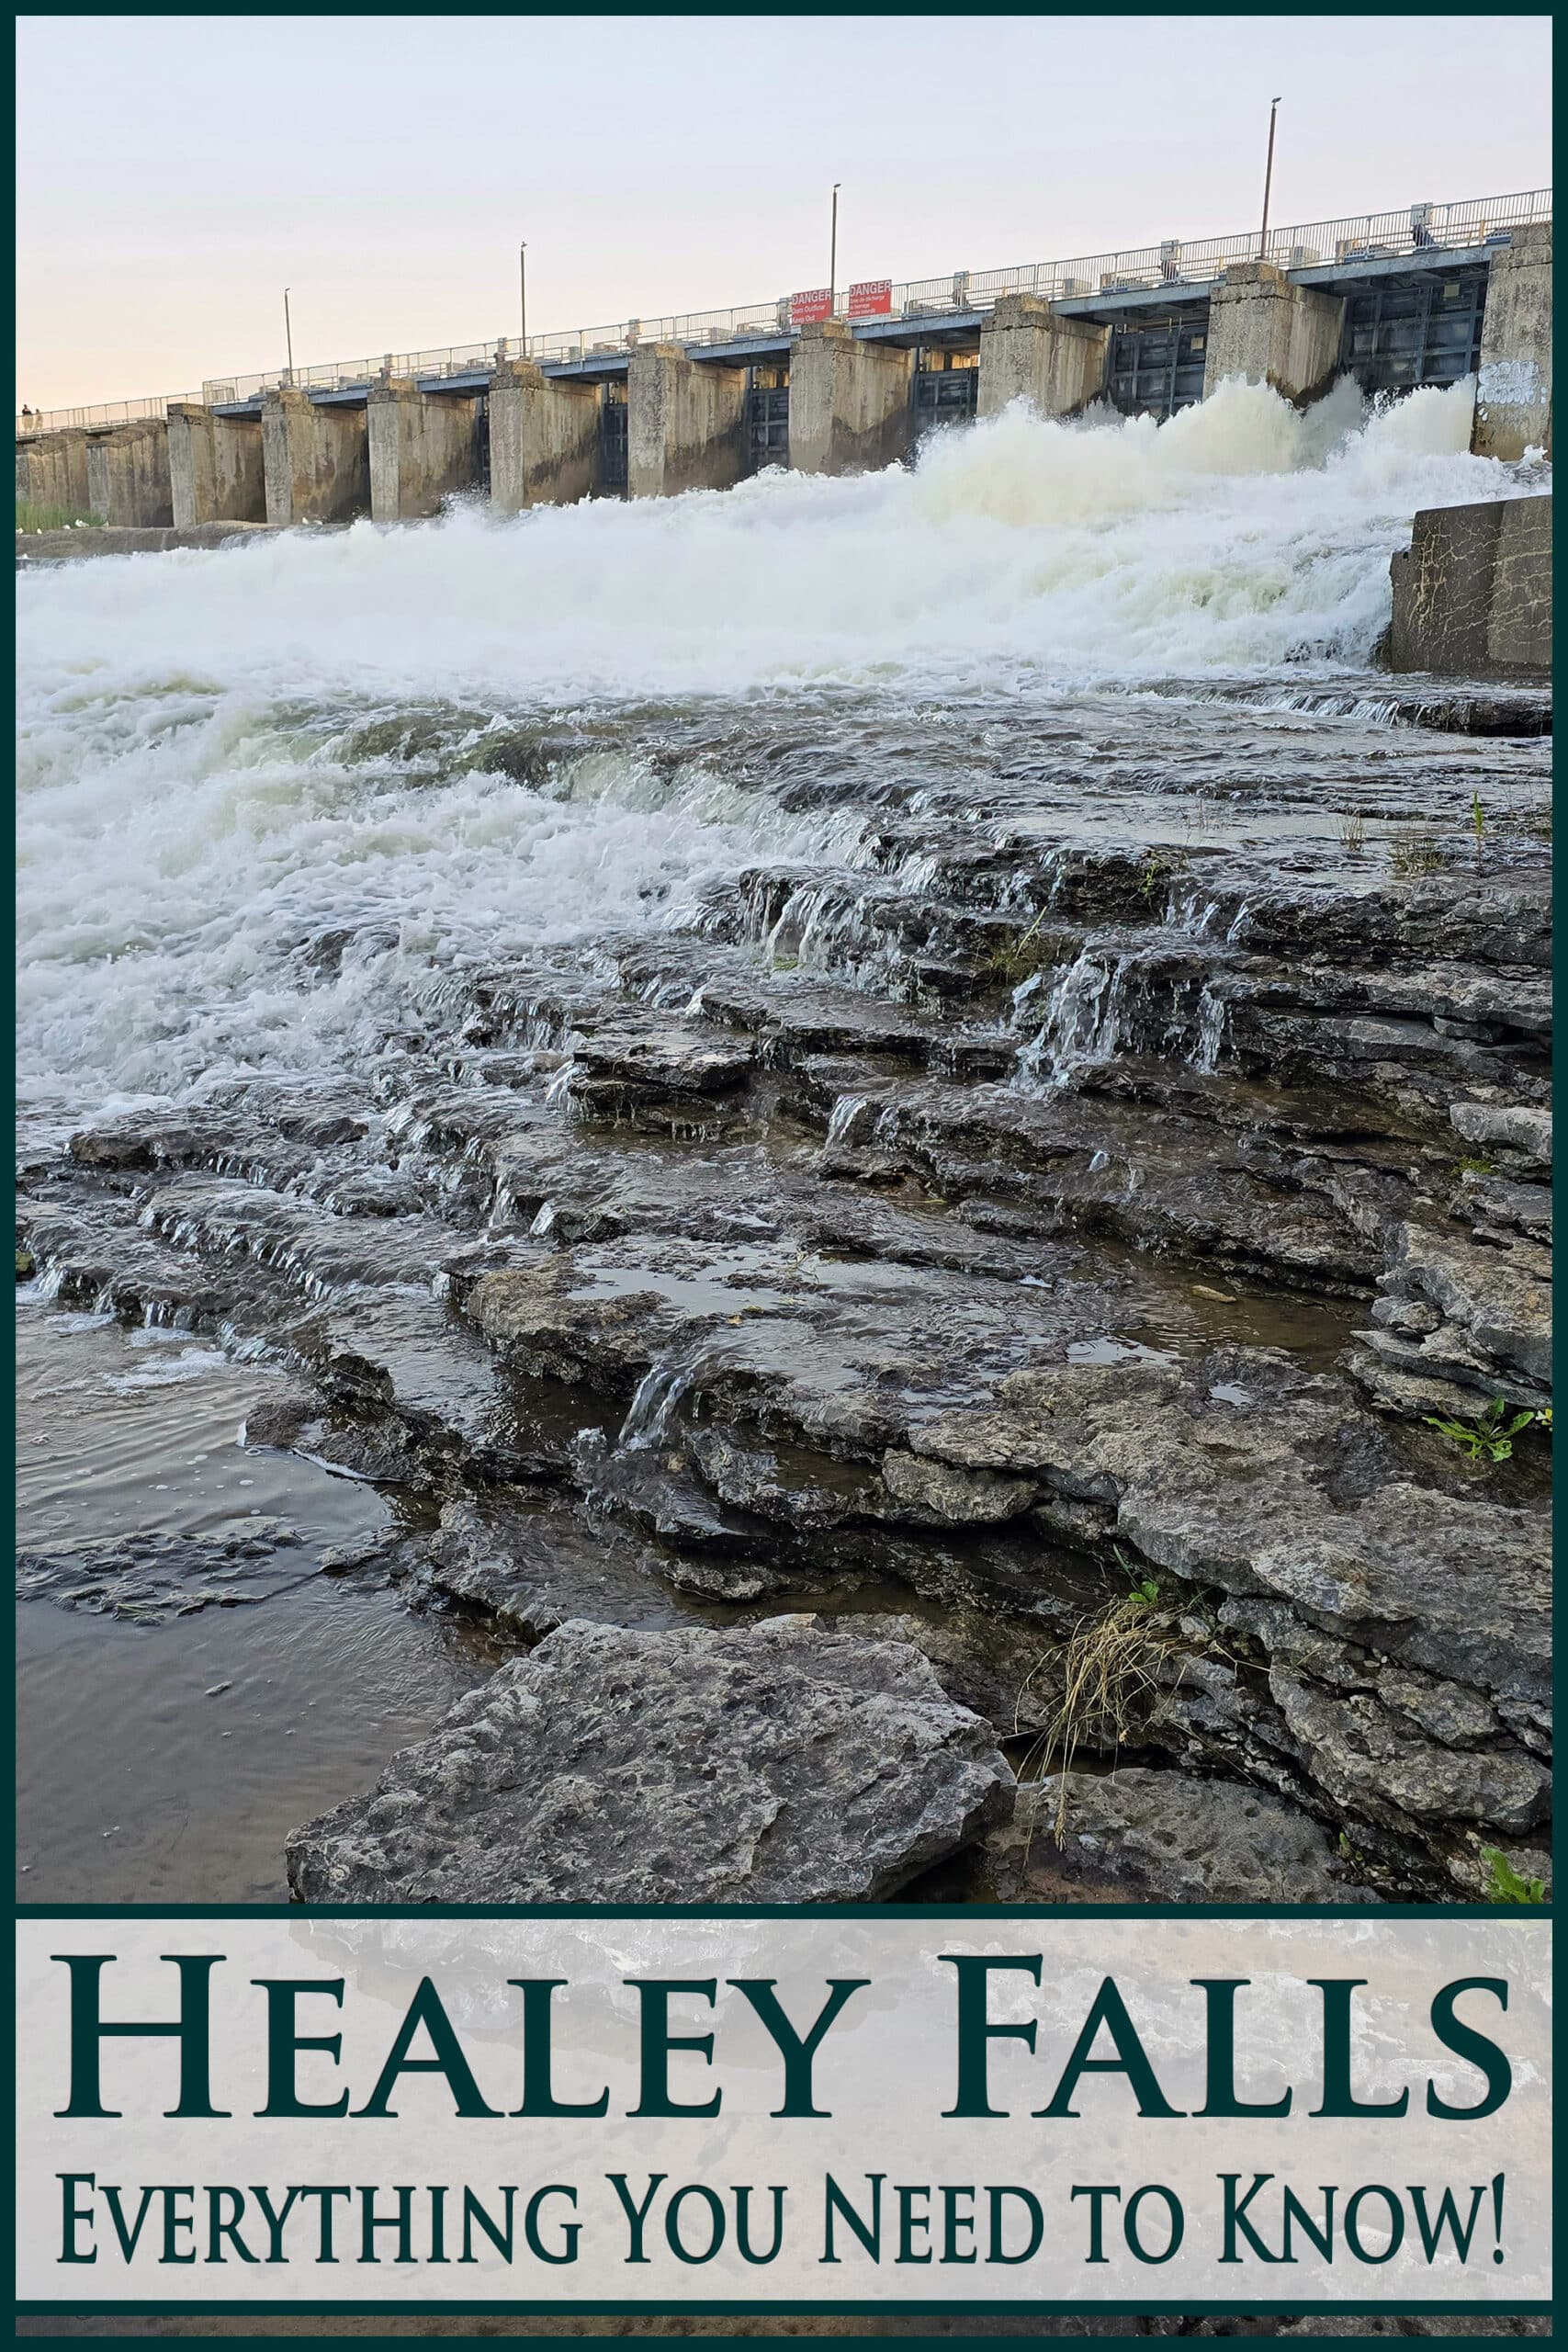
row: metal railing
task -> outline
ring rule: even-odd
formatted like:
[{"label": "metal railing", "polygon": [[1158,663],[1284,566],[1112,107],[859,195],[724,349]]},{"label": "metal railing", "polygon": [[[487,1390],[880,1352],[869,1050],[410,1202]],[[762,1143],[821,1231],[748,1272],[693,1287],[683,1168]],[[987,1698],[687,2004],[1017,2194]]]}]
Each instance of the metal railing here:
[{"label": "metal railing", "polygon": [[17,435],[73,428],[99,429],[125,423],[164,419],[170,406],[199,398],[194,394],[177,393],[102,405],[20,413],[16,417]]},{"label": "metal railing", "polygon": [[[1426,204],[1269,231],[1265,250],[1258,230],[1198,241],[1169,239],[1141,248],[981,272],[965,271],[893,286],[889,316],[899,319],[964,315],[989,310],[1003,294],[1024,294],[1055,301],[1160,288],[1205,290],[1230,265],[1264,259],[1290,270],[1506,243],[1512,229],[1552,219],[1551,189],[1443,204]],[[692,347],[789,336],[790,296],[733,308],[644,319],[527,337],[525,357],[547,365],[581,364],[597,356],[622,356],[641,343],[673,342]],[[520,338],[502,337],[467,345],[341,361],[289,372],[284,369],[205,380],[199,400],[211,407],[253,402],[264,392],[288,385],[317,391],[360,390],[385,375],[430,380],[482,372],[525,356]],[[18,434],[159,416],[182,394],[102,408],[52,411],[17,420]],[[841,294],[836,314],[843,316],[847,298]]]}]

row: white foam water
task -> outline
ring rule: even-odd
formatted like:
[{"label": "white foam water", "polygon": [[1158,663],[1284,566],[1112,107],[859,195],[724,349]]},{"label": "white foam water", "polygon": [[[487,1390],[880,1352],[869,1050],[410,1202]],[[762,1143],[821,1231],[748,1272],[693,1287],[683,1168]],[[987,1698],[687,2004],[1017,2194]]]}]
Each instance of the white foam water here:
[{"label": "white foam water", "polygon": [[[18,596],[20,1057],[27,1091],[83,1101],[173,1095],[218,1075],[327,1065],[402,1012],[451,966],[680,914],[711,880],[761,854],[816,856],[848,845],[855,816],[786,820],[770,800],[695,763],[672,774],[639,756],[629,707],[649,697],[807,707],[816,695],[1024,697],[1152,680],[1365,663],[1388,613],[1388,558],[1418,506],[1506,495],[1521,474],[1468,453],[1472,383],[1371,413],[1348,390],[1300,415],[1268,389],[1235,384],[1163,425],[1107,416],[1046,424],[1021,408],[927,444],[916,466],[844,481],[768,473],[726,493],[542,510],[505,523],[464,507],[426,526],[290,532],[232,550],[97,560],[23,573]],[[629,747],[572,758],[543,790],[484,763],[489,720],[610,705],[627,711]],[[472,740],[435,758],[364,752],[348,726],[369,707],[402,710],[473,709]]]}]

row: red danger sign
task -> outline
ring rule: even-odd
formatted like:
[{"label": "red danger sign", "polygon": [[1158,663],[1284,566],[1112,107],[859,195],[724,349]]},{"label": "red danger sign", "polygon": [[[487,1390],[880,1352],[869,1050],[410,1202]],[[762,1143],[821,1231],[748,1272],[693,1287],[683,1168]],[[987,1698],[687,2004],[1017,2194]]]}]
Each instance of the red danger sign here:
[{"label": "red danger sign", "polygon": [[852,285],[849,289],[848,311],[850,318],[886,315],[891,313],[891,280],[877,280]]},{"label": "red danger sign", "polygon": [[831,290],[825,288],[795,293],[790,300],[791,325],[825,321],[831,316],[833,304]]}]

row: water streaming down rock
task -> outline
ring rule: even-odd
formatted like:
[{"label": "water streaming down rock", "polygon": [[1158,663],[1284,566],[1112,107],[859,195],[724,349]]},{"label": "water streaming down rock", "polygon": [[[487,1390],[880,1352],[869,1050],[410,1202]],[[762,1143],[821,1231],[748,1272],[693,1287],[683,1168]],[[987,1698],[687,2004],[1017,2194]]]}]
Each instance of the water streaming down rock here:
[{"label": "water streaming down rock", "polygon": [[626,1451],[653,1451],[666,1442],[683,1401],[703,1377],[723,1362],[723,1351],[714,1347],[702,1349],[655,1360],[639,1382],[616,1439],[617,1446]]},{"label": "water streaming down rock", "polygon": [[[1489,1842],[1532,1868],[1547,1805],[1541,1439],[1478,1475],[1426,1419],[1543,1404],[1547,1125],[1545,761],[1540,741],[1411,724],[1366,668],[1387,612],[1387,560],[1416,505],[1515,492],[1518,477],[1469,455],[1466,387],[1368,417],[1348,392],[1302,417],[1267,390],[1237,387],[1172,422],[1003,418],[931,446],[917,469],[846,481],[765,476],[728,495],[275,539],[239,552],[85,565],[21,582],[23,1226],[44,1297],[267,1350],[305,1385],[312,1455],[441,1510],[499,1512],[484,1550],[411,1532],[411,1586],[536,1639],[538,1514],[558,1532],[548,1622],[612,1606],[583,1566],[615,1546],[625,1578],[710,1622],[808,1607],[897,1623],[953,1695],[1003,1726],[1084,1619],[1126,1592],[1125,1561],[1170,1593],[1168,1660],[1134,1736],[1178,1801],[1190,1771],[1249,1781],[1338,1835],[1386,1891],[1476,1891]],[[1388,832],[1351,848],[1340,827],[1372,773]]]}]

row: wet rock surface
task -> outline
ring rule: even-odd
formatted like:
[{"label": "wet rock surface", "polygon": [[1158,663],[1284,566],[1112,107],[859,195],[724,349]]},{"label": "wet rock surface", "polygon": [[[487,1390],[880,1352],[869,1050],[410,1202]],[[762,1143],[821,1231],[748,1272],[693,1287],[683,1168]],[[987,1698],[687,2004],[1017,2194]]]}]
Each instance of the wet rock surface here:
[{"label": "wet rock surface", "polygon": [[925,1661],[909,1647],[788,1618],[750,1631],[639,1634],[570,1622],[457,1706],[441,1733],[394,1758],[368,1799],[349,1802],[295,1834],[287,1849],[290,1885],[307,1902],[798,1902],[879,1900],[973,1838],[1011,1805],[1013,1779],[987,1724],[948,1700]]},{"label": "wet rock surface", "polygon": [[[23,1134],[19,1242],[59,1304],[218,1333],[288,1364],[299,1388],[246,1431],[396,1495],[419,1526],[378,1561],[416,1606],[469,1611],[525,1652],[570,1623],[651,1636],[737,1629],[800,1607],[913,1639],[949,1702],[975,1706],[1013,1747],[1062,1746],[1065,1664],[1089,1627],[1125,1634],[1135,1703],[1073,1727],[1082,1751],[1158,1768],[1163,1795],[1245,1786],[1391,1895],[1473,1894],[1483,1845],[1536,1851],[1549,1817],[1548,1600],[1551,886],[1537,707],[1475,736],[1443,695],[1366,720],[1304,695],[1296,713],[1172,707],[1157,758],[1101,712],[943,738],[910,721],[816,741],[665,719],[668,758],[735,763],[770,807],[832,820],[834,854],[758,862],[666,922],[566,948],[458,960],[339,1074],[215,1081],[181,1103],[81,1121],[40,1105]],[[299,936],[301,989],[394,950],[381,918]],[[540,738],[488,755],[544,790],[570,747]],[[440,774],[441,725],[418,753]]]},{"label": "wet rock surface", "polygon": [[153,1531],[134,1532],[118,1538],[86,1540],[75,1548],[43,1551],[22,1549],[17,1554],[17,1588],[20,1598],[46,1597],[65,1609],[153,1625],[209,1609],[257,1605],[298,1581],[311,1569],[297,1532],[273,1518],[239,1520],[207,1535],[175,1536]]},{"label": "wet rock surface", "polygon": [[[1066,1791],[1055,1777],[1021,1788],[1011,1818],[986,1835],[985,1850],[998,1899],[1041,1902],[1081,1900],[1136,1903],[1331,1904],[1374,1899],[1337,1858],[1324,1831],[1297,1810],[1244,1783],[1134,1768],[1101,1777],[1070,1774]],[[1055,1834],[1057,1809],[1065,1804],[1066,1825],[1059,1842]]]}]

